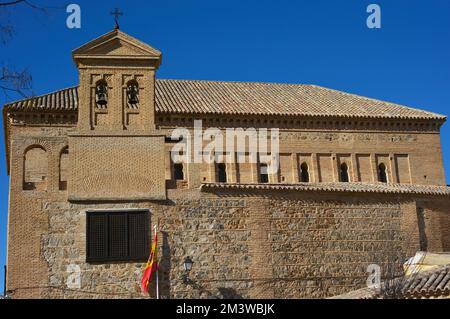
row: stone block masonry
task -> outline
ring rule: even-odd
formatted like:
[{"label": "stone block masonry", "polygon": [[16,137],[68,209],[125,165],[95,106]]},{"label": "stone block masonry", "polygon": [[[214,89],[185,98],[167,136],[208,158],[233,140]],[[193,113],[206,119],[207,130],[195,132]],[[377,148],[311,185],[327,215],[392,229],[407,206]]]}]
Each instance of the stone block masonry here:
[{"label": "stone block masonry", "polygon": [[[408,247],[404,236],[406,228],[411,226],[407,234],[419,236],[417,227],[409,221],[416,219],[415,212],[408,210],[410,203],[400,203],[388,196],[377,198],[354,198],[347,196],[324,198],[306,194],[292,194],[287,198],[276,193],[262,195],[254,194],[243,198],[236,194],[209,194],[196,191],[175,191],[170,192],[170,199],[162,202],[152,202],[109,204],[94,203],[80,204],[61,201],[43,201],[42,213],[47,219],[48,231],[42,234],[39,244],[41,257],[47,265],[48,273],[40,297],[53,298],[141,298],[139,283],[144,263],[119,263],[91,264],[86,262],[86,211],[93,209],[119,209],[148,208],[151,212],[151,224],[160,219],[160,289],[162,298],[319,298],[331,296],[364,286],[367,278],[366,267],[374,262],[382,266],[391,262],[388,251],[414,251],[418,247]],[[195,264],[190,275],[196,286],[184,285],[181,278],[184,257],[190,255]],[[81,288],[69,289],[66,284],[70,274],[67,267],[74,264],[79,266],[81,271]],[[17,288],[16,296],[27,296]]]}]

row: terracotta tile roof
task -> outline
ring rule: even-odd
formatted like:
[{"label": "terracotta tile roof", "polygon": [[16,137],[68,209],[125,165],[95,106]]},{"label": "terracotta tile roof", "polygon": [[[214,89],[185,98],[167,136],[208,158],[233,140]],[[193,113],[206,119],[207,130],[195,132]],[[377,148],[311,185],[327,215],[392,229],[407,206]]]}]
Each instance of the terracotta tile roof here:
[{"label": "terracotta tile roof", "polygon": [[413,298],[448,296],[450,297],[450,265],[446,265],[435,269],[430,270],[420,273],[416,275],[412,275],[408,276],[403,285],[403,294],[408,297]]},{"label": "terracotta tile roof", "polygon": [[275,190],[310,191],[340,192],[361,193],[374,193],[397,194],[410,194],[427,195],[450,196],[450,187],[446,186],[411,185],[401,184],[392,184],[376,183],[372,184],[366,183],[309,183],[287,184],[245,184],[223,183],[203,183],[200,190],[205,191],[217,189],[234,189],[257,190],[263,190],[270,189]]},{"label": "terracotta tile roof", "polygon": [[71,87],[43,95],[21,100],[15,102],[9,103],[5,105],[5,109],[9,110],[26,111],[78,111],[78,87]]},{"label": "terracotta tile roof", "polygon": [[[450,298],[450,265],[445,265],[430,270],[395,279],[390,285],[398,285],[401,298]],[[373,289],[367,287],[358,290],[352,291],[348,293],[332,297],[331,299],[375,299],[380,298],[381,294]]]},{"label": "terracotta tile roof", "polygon": [[[156,112],[163,113],[228,114],[245,115],[295,115],[304,116],[380,118],[405,119],[446,119],[443,115],[346,93],[313,85],[283,84],[247,82],[227,82],[184,80],[175,80],[157,79],[156,84]],[[60,111],[76,111],[78,107],[78,96],[77,87],[73,87],[40,96],[7,104],[4,106],[10,110],[19,110],[30,111],[37,110]]]},{"label": "terracotta tile roof", "polygon": [[323,116],[368,117],[411,118],[439,118],[441,115],[362,97],[312,85],[239,82],[221,82],[174,80],[159,80],[156,87],[157,97],[157,109],[161,112],[233,114],[296,115]]}]

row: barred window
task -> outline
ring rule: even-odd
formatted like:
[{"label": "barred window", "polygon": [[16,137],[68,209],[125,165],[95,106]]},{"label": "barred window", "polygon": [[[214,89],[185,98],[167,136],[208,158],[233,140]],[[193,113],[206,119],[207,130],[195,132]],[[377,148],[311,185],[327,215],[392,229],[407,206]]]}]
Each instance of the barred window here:
[{"label": "barred window", "polygon": [[93,262],[126,261],[143,261],[147,260],[149,252],[149,222],[147,210],[139,210],[126,212],[116,211],[103,211],[87,212],[87,262]]}]

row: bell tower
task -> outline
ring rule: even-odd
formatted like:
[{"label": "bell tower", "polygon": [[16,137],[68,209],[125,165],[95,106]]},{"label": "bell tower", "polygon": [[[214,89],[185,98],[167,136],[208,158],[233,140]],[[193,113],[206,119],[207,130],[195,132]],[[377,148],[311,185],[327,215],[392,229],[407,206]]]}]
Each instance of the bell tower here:
[{"label": "bell tower", "polygon": [[72,164],[71,180],[68,184],[69,200],[152,200],[165,198],[164,156],[164,136],[156,131],[155,124],[155,73],[161,62],[161,52],[123,32],[117,26],[112,31],[99,37],[76,49],[72,53],[79,72],[78,122],[76,130],[69,135],[69,145]]},{"label": "bell tower", "polygon": [[115,28],[114,30],[84,45],[73,51],[73,58],[79,71],[79,113],[78,130],[99,132],[112,131],[119,131],[148,132],[155,129],[154,118],[154,99],[155,73],[161,62],[161,52]]}]

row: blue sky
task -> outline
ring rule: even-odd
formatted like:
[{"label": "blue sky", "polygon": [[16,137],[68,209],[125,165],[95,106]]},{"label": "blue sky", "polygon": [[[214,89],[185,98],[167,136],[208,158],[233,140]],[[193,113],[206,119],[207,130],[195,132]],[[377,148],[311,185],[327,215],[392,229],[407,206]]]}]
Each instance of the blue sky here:
[{"label": "blue sky", "polygon": [[[67,29],[64,1],[32,0],[36,3],[56,7],[43,14],[20,4],[7,12],[15,27],[15,36],[5,45],[0,44],[0,65],[22,69],[27,68],[33,77],[33,88],[36,95],[78,84],[78,75],[71,57],[71,50],[112,29],[113,20],[109,13],[117,5],[124,13],[120,24],[122,30],[155,47],[163,52],[163,62],[157,76],[163,78],[310,83],[450,115],[448,105],[450,98],[450,0],[369,0],[316,0],[312,1],[272,0],[212,0],[70,1],[81,5],[81,29]],[[3,140],[0,136],[0,265],[5,264],[8,187]],[[372,3],[380,4],[382,12],[382,29],[368,29],[366,7]],[[450,181],[450,125],[445,124],[441,132],[447,182]],[[3,292],[3,268],[2,266],[0,287]],[[8,101],[1,94],[0,105]]]}]

